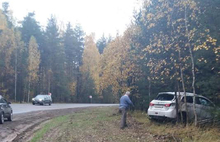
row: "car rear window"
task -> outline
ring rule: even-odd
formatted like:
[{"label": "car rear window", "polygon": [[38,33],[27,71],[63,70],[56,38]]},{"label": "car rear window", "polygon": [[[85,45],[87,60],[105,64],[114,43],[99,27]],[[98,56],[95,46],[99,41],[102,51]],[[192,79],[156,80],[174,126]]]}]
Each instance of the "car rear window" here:
[{"label": "car rear window", "polygon": [[155,100],[158,100],[169,101],[174,99],[174,95],[170,94],[160,94],[160,96],[159,94]]}]

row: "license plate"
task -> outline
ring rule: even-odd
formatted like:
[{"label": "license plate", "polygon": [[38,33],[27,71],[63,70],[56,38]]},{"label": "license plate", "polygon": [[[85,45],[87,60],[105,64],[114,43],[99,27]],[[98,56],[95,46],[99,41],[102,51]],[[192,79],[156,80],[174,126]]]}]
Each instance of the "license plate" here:
[{"label": "license plate", "polygon": [[155,108],[163,108],[163,106],[155,106]]}]

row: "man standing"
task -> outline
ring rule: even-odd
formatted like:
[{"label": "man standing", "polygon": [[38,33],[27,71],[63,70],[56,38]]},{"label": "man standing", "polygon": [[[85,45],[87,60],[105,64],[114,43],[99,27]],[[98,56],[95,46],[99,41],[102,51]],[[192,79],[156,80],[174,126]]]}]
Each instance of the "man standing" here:
[{"label": "man standing", "polygon": [[130,93],[130,92],[127,91],[125,94],[126,95],[124,95],[120,98],[120,102],[119,109],[121,113],[122,111],[121,123],[121,127],[119,128],[123,129],[127,126],[126,121],[127,109],[128,111],[129,105],[130,105],[134,106],[129,97]]}]

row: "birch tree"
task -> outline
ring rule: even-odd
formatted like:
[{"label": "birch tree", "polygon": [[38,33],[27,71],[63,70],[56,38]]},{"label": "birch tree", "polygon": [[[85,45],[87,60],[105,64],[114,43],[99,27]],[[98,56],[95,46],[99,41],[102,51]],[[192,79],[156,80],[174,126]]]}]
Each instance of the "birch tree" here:
[{"label": "birch tree", "polygon": [[31,85],[32,85],[38,80],[38,76],[40,60],[40,53],[38,49],[38,46],[36,40],[32,35],[29,42],[28,59],[28,95],[27,102],[29,102],[31,94]]}]

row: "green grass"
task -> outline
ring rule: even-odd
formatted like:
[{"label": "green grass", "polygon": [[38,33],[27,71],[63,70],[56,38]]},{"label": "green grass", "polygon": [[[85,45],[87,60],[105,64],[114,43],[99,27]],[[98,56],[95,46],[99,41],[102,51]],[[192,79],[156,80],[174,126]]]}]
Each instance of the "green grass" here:
[{"label": "green grass", "polygon": [[71,116],[67,115],[65,116],[61,116],[53,119],[49,122],[44,125],[39,131],[37,131],[31,141],[32,142],[36,142],[41,140],[41,139],[44,135],[45,134],[49,131],[55,127],[56,127],[68,120],[70,117]]},{"label": "green grass", "polygon": [[55,118],[44,124],[42,124],[41,129],[36,132],[31,141],[34,142],[54,142],[79,141],[103,141],[118,142],[151,141],[171,141],[194,142],[218,142],[220,137],[219,129],[215,127],[209,127],[203,128],[197,127],[190,125],[186,127],[182,125],[177,125],[168,122],[164,123],[153,122],[149,120],[146,114],[139,111],[129,112],[127,120],[129,127],[123,130],[120,129],[120,117],[122,116],[117,113],[118,109],[115,107],[101,107],[97,108],[93,108],[85,110],[65,116],[62,116]]},{"label": "green grass", "polygon": [[185,125],[181,124],[176,124],[169,122],[162,123],[160,122],[151,121],[146,114],[138,111],[137,111],[132,114],[136,121],[143,123],[144,126],[146,127],[147,131],[155,135],[164,135],[171,136],[175,142],[175,139],[181,140],[183,142],[220,142],[220,131],[219,126],[211,126],[199,127],[195,127],[194,124],[190,124],[186,127]]}]

